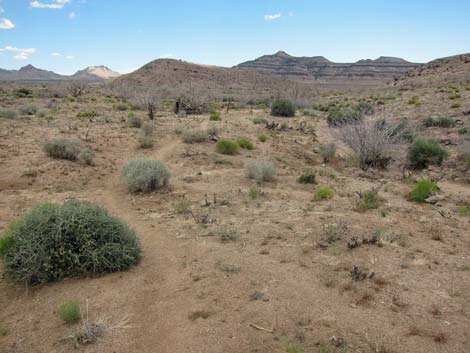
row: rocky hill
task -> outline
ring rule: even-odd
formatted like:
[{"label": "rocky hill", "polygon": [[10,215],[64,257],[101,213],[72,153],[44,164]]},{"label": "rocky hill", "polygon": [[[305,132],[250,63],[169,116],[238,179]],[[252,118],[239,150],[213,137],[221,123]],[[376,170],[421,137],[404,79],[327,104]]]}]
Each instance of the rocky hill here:
[{"label": "rocky hill", "polygon": [[417,67],[394,81],[392,84],[398,86],[413,86],[434,85],[456,83],[470,83],[470,53],[437,59],[425,64]]},{"label": "rocky hill", "polygon": [[384,80],[396,78],[401,76],[419,65],[419,64],[409,62],[403,59],[391,57],[380,57],[374,60],[361,60],[355,63],[334,63],[321,56],[309,57],[294,57],[282,51],[280,51],[273,55],[265,55],[254,60],[245,62],[236,66],[236,68],[254,70],[262,73],[285,77],[304,80],[317,80],[321,81],[336,80],[351,80],[358,79],[362,80],[367,79]]},{"label": "rocky hill", "polygon": [[[285,95],[290,90],[295,90],[299,84],[287,79],[264,74],[242,69],[203,65],[172,59],[158,59],[147,64],[132,73],[120,76],[110,83],[110,87],[121,92],[126,95],[131,96],[140,92],[153,92],[161,96],[174,96],[180,94],[195,94],[216,97],[253,97]],[[312,88],[307,85],[302,85],[304,91]]]},{"label": "rocky hill", "polygon": [[121,75],[117,72],[113,71],[106,66],[103,65],[99,66],[95,66],[87,67],[86,69],[78,71],[70,77],[73,79],[80,80],[93,81],[111,79]]}]

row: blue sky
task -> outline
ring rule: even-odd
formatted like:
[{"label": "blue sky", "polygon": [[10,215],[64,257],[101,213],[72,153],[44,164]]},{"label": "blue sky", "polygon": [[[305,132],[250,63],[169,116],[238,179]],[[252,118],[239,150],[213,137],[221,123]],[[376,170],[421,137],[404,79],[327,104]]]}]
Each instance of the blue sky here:
[{"label": "blue sky", "polygon": [[470,52],[470,0],[408,0],[330,0],[326,1],[298,0],[118,0],[0,0],[0,68],[15,69],[28,64],[62,73],[72,73],[87,66],[104,64],[117,71],[128,72],[160,57],[172,57],[199,63],[228,66],[281,50],[297,56],[310,56],[321,55],[335,62],[350,62],[366,58],[375,58],[382,55],[402,57],[410,61],[425,62],[440,57]]}]

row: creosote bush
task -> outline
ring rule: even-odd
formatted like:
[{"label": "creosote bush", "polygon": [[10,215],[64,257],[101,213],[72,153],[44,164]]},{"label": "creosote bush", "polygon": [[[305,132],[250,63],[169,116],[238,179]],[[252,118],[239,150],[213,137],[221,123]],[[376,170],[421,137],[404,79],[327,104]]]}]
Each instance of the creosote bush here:
[{"label": "creosote bush", "polygon": [[146,123],[144,123],[141,127],[138,138],[138,147],[141,148],[145,149],[152,148],[154,144],[154,124],[150,122]]},{"label": "creosote bush", "polygon": [[447,128],[454,127],[455,125],[455,120],[449,117],[435,117],[431,116],[424,119],[423,124],[426,127],[440,127]]},{"label": "creosote bush", "polygon": [[229,140],[225,139],[222,139],[217,142],[216,148],[219,153],[229,155],[235,155],[239,153],[239,145],[234,141]]},{"label": "creosote bush", "polygon": [[81,314],[79,301],[77,300],[66,300],[68,301],[64,301],[61,305],[60,304],[57,311],[58,313],[59,318],[68,324],[72,324],[78,322],[81,318]]},{"label": "creosote bush", "polygon": [[247,138],[242,137],[242,138],[237,139],[237,142],[240,147],[244,149],[251,150],[253,150],[255,147],[254,143],[250,140]]},{"label": "creosote bush", "polygon": [[264,124],[265,124],[269,121],[265,118],[261,117],[254,117],[256,118],[252,118],[254,119],[252,120],[255,125]]},{"label": "creosote bush", "polygon": [[410,199],[411,199],[417,202],[424,202],[426,198],[432,196],[435,192],[439,191],[439,188],[435,182],[431,180],[425,179],[421,180],[419,180],[415,185],[415,186],[409,195]]},{"label": "creosote bush", "polygon": [[375,209],[379,207],[380,201],[377,191],[373,190],[369,191],[367,191],[363,193],[358,193],[358,197],[356,200],[356,209],[359,210],[364,210]]},{"label": "creosote bush", "polygon": [[302,175],[298,177],[297,182],[301,184],[315,184],[316,182],[316,177],[313,171],[305,171]]},{"label": "creosote bush", "polygon": [[4,262],[6,274],[15,280],[30,284],[38,284],[62,279],[70,276],[91,275],[124,270],[137,263],[141,255],[140,245],[134,232],[122,221],[108,214],[106,210],[91,203],[71,200],[63,204],[43,203],[34,207],[24,215],[9,225],[3,236],[1,256]]},{"label": "creosote bush", "polygon": [[330,110],[327,118],[327,122],[329,126],[334,127],[338,127],[346,124],[355,123],[359,122],[363,120],[363,114],[358,110],[348,107],[343,107],[345,108],[333,109]]},{"label": "creosote bush", "polygon": [[290,100],[280,99],[273,102],[271,108],[271,114],[272,116],[283,117],[294,117],[296,112],[296,108],[294,104]]},{"label": "creosote bush", "polygon": [[268,136],[265,134],[262,134],[258,135],[258,140],[263,143],[267,141],[268,140]]},{"label": "creosote bush", "polygon": [[34,115],[37,113],[38,109],[35,105],[31,104],[25,104],[27,105],[23,105],[18,108],[20,113],[23,115]]},{"label": "creosote bush", "polygon": [[248,178],[256,180],[259,183],[272,181],[274,179],[276,172],[273,163],[268,161],[256,160],[249,160],[246,164],[246,173]]},{"label": "creosote bush", "polygon": [[170,177],[170,173],[164,162],[156,160],[142,158],[139,158],[128,161],[123,167],[121,177],[128,189],[130,193],[143,192],[149,192],[163,188],[168,184]]},{"label": "creosote bush", "polygon": [[221,119],[221,114],[219,112],[215,111],[210,114],[210,121],[220,121]]},{"label": "creosote bush", "polygon": [[328,187],[320,187],[316,190],[315,195],[315,199],[319,200],[328,199],[332,198],[334,195],[334,191],[332,188]]},{"label": "creosote bush", "polygon": [[436,140],[430,139],[421,138],[417,138],[409,148],[408,151],[408,161],[412,167],[420,169],[425,168],[430,165],[441,165],[444,160],[448,157],[448,152],[443,148],[439,144]]}]

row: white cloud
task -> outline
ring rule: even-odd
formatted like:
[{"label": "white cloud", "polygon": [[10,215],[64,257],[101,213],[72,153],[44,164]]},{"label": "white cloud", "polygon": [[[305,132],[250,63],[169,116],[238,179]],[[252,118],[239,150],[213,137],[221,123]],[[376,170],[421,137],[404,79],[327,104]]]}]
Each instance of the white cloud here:
[{"label": "white cloud", "polygon": [[30,2],[30,6],[34,8],[39,8],[58,9],[62,9],[65,5],[66,4],[71,2],[71,0],[52,0],[52,2],[41,2],[37,0]]},{"label": "white cloud", "polygon": [[0,21],[0,29],[11,29],[15,27],[15,26],[10,20],[5,18],[1,18]]},{"label": "white cloud", "polygon": [[15,59],[18,60],[25,60],[29,59],[29,56],[25,53],[22,53],[18,54],[12,57]]},{"label": "white cloud", "polygon": [[267,21],[270,21],[275,20],[281,18],[282,14],[280,13],[276,13],[278,14],[272,14],[272,15],[270,14],[264,15],[264,19]]},{"label": "white cloud", "polygon": [[68,16],[70,19],[74,19],[76,17],[76,13],[74,12],[70,12]]},{"label": "white cloud", "polygon": [[70,55],[65,57],[65,58],[69,60],[75,59],[73,58],[75,57]]},{"label": "white cloud", "polygon": [[53,56],[58,57],[63,55],[57,52],[54,52],[49,55]]},{"label": "white cloud", "polygon": [[13,56],[14,59],[19,60],[25,60],[29,59],[29,55],[35,53],[37,49],[33,48],[20,48],[9,46],[5,46],[4,48],[0,48],[0,52],[4,52],[2,51],[17,53],[17,54]]}]

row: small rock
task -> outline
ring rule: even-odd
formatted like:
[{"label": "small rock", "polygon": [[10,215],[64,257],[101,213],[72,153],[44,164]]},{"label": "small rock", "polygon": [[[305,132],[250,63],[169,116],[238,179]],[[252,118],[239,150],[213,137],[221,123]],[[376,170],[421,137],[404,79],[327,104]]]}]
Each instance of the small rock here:
[{"label": "small rock", "polygon": [[445,198],[445,196],[443,195],[433,195],[425,199],[425,202],[431,204],[435,204],[444,200]]}]

